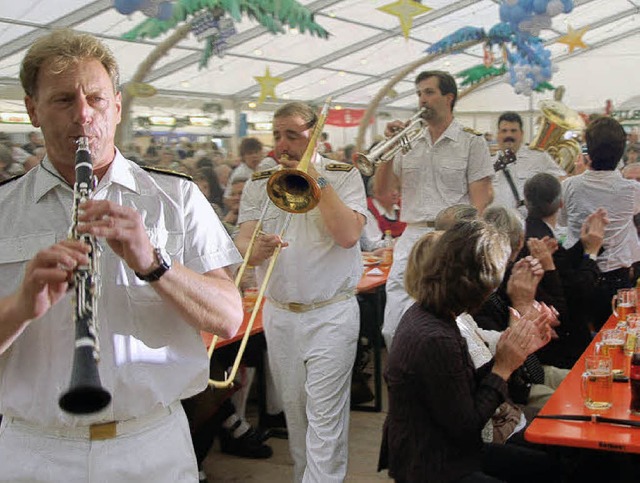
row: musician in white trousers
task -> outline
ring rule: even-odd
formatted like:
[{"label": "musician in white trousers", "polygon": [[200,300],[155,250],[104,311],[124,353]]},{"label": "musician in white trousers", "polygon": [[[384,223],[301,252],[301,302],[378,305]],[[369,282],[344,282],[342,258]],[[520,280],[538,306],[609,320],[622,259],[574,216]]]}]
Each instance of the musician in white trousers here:
[{"label": "musician in white trousers", "polygon": [[[403,314],[413,302],[404,289],[404,274],[408,255],[414,243],[423,234],[434,229],[436,216],[443,208],[460,203],[472,204],[481,212],[492,199],[491,181],[493,173],[488,147],[481,133],[465,127],[454,118],[453,111],[457,97],[457,88],[454,78],[448,73],[441,71],[423,71],[416,77],[415,84],[420,108],[424,109],[423,119],[426,123],[421,136],[413,143],[412,148],[407,154],[398,154],[393,160],[378,165],[374,180],[376,192],[384,193],[396,186],[396,178],[400,180],[402,206],[401,221],[406,222],[407,227],[394,246],[394,259],[386,285],[387,296],[382,333],[388,350],[390,350],[393,336]],[[396,121],[388,123],[386,135],[390,135],[396,130],[404,127],[404,123]]]},{"label": "musician in white trousers", "polygon": [[[307,173],[316,180],[321,189],[319,205],[306,213],[289,215],[270,203],[262,222],[262,230],[249,261],[256,269],[260,284],[264,280],[266,267],[276,247],[282,243],[283,247],[269,280],[263,312],[263,322],[269,360],[276,389],[281,393],[288,430],[290,451],[294,461],[294,482],[329,483],[344,481],[347,471],[351,373],[356,353],[359,328],[359,307],[354,293],[363,271],[359,242],[367,208],[364,187],[359,172],[350,165],[336,162],[315,154]],[[304,154],[316,121],[316,115],[306,104],[289,103],[275,111],[273,124],[276,156],[285,167],[296,167]],[[274,170],[256,173],[246,185],[242,196],[239,218],[240,230],[235,240],[241,252],[245,254],[254,230],[267,200],[266,183]],[[278,235],[286,216],[292,217],[282,241]]]},{"label": "musician in white trousers", "polygon": [[[123,157],[114,145],[115,129],[121,118],[121,95],[118,90],[118,68],[113,54],[93,36],[63,29],[38,39],[29,49],[20,67],[26,106],[33,125],[42,129],[48,151],[42,162],[23,176],[0,186],[0,332],[0,413],[4,416],[0,429],[0,482],[197,482],[198,474],[188,423],[179,401],[205,389],[209,373],[209,362],[199,331],[206,330],[228,338],[236,332],[243,318],[240,296],[226,268],[240,261],[239,253],[197,185],[184,177],[146,171]],[[111,393],[111,403],[96,412],[75,415],[59,408],[58,398],[79,381],[72,377],[75,347],[91,343],[91,337],[75,340],[75,318],[87,327],[95,322],[100,349],[99,376],[90,383]],[[97,297],[83,303],[70,283],[77,268],[89,264],[89,245],[76,237],[67,239],[74,209],[78,208],[73,230],[95,241],[94,259]],[[97,183],[91,200],[82,202],[75,187],[77,138],[86,138]],[[94,362],[91,356],[75,367],[90,367]]]}]

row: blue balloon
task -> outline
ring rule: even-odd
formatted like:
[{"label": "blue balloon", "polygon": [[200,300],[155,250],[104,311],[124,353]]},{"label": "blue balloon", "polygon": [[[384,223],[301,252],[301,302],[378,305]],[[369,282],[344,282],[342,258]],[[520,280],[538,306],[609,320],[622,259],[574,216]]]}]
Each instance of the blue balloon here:
[{"label": "blue balloon", "polygon": [[516,30],[519,23],[527,17],[528,15],[523,8],[518,5],[514,5],[511,10],[510,22]]},{"label": "blue balloon", "polygon": [[522,8],[528,13],[532,13],[534,0],[519,0],[518,5]]},{"label": "blue balloon", "polygon": [[534,0],[533,3],[533,11],[537,14],[542,14],[546,13],[546,9],[548,4],[548,0]]},{"label": "blue balloon", "polygon": [[173,13],[173,6],[172,2],[168,1],[163,1],[165,2],[160,3],[158,7],[158,13],[156,18],[163,21],[168,20],[172,17]]},{"label": "blue balloon", "polygon": [[573,9],[574,3],[573,5],[573,0],[561,0],[564,9],[563,12],[566,13],[570,13]]},{"label": "blue balloon", "polygon": [[507,3],[502,3],[499,8],[499,12],[501,22],[509,23],[510,21],[510,7]]},{"label": "blue balloon", "polygon": [[120,13],[124,15],[128,15],[138,10],[141,6],[144,0],[114,0],[114,8]]}]

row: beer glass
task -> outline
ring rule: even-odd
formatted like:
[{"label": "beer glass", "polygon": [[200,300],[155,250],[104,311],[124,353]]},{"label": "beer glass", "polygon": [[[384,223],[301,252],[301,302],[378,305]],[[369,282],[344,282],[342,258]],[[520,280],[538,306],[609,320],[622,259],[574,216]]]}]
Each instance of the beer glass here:
[{"label": "beer glass", "polygon": [[613,405],[612,394],[613,381],[612,374],[612,362],[609,357],[595,356],[587,356],[585,359],[585,370],[582,376],[582,395],[585,407],[592,410],[603,410],[608,409]]},{"label": "beer glass", "polygon": [[625,352],[626,333],[622,330],[618,329],[604,329],[600,333],[601,340],[597,342],[595,347],[597,355],[610,358],[612,362],[611,370],[613,375],[613,380],[628,381],[629,369],[629,363],[630,357]]},{"label": "beer glass", "polygon": [[612,312],[617,318],[619,322],[625,322],[628,315],[636,312],[636,290],[632,288],[626,289],[619,289],[612,299]]}]

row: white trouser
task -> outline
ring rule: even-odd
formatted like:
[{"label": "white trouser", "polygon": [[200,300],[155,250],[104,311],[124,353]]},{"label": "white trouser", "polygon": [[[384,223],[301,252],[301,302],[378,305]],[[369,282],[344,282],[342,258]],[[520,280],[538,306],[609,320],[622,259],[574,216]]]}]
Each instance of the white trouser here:
[{"label": "white trouser", "polygon": [[110,439],[92,441],[79,434],[81,430],[44,430],[23,421],[5,416],[0,427],[0,482],[102,483],[181,482],[198,482],[198,470],[187,420],[181,405],[178,401],[161,417],[155,418],[123,435]]},{"label": "white trouser", "polygon": [[386,301],[382,331],[387,350],[390,351],[393,338],[402,316],[407,309],[415,302],[406,292],[404,285],[404,275],[409,255],[412,248],[415,243],[419,238],[434,229],[422,225],[418,226],[408,225],[394,246],[393,259],[393,263],[386,284]]},{"label": "white trouser", "polygon": [[287,423],[290,450],[294,463],[294,481],[309,483],[337,483],[343,481],[347,473],[351,374],[356,353],[359,330],[359,307],[355,296],[345,300],[303,313],[295,313],[274,306],[267,301],[263,310],[264,327],[269,359],[276,389],[281,394]]}]

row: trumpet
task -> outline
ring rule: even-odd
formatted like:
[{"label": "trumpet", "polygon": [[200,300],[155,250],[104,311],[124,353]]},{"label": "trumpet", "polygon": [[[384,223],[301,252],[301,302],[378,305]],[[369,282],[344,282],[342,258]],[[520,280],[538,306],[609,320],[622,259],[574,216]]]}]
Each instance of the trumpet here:
[{"label": "trumpet", "polygon": [[397,153],[401,152],[404,154],[408,153],[412,148],[412,144],[421,134],[424,123],[422,116],[425,111],[424,107],[408,120],[407,125],[392,136],[376,146],[368,154],[360,153],[356,154],[355,166],[366,176],[372,176],[377,165],[388,162],[394,158]]},{"label": "trumpet", "polygon": [[[235,286],[239,287],[253,251],[257,239],[261,232],[263,221],[269,208],[270,202],[288,213],[279,233],[280,238],[284,237],[293,213],[301,214],[308,212],[320,202],[321,190],[314,178],[307,174],[308,168],[317,151],[317,142],[325,123],[331,99],[327,98],[312,133],[306,149],[296,169],[281,169],[272,174],[267,183],[267,191],[268,197],[263,204],[261,215],[254,229],[242,263],[236,275]],[[227,388],[232,386],[244,352],[273,270],[282,246],[277,246],[269,261],[263,281],[260,287],[243,337],[230,372],[223,381],[209,380],[209,384],[215,388]],[[209,358],[211,359],[218,337],[214,335],[208,351]]]}]

